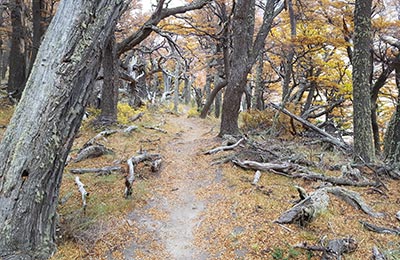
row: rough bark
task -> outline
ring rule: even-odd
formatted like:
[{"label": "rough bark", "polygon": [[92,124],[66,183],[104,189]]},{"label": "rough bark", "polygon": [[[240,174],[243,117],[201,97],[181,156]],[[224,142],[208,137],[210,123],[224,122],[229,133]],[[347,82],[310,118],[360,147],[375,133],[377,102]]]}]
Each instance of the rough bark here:
[{"label": "rough bark", "polygon": [[235,3],[234,14],[232,20],[232,29],[231,33],[232,41],[232,51],[230,61],[230,72],[227,77],[228,82],[224,97],[222,108],[221,126],[219,135],[222,136],[226,134],[231,135],[236,135],[240,134],[238,124],[238,120],[241,98],[245,90],[247,80],[247,76],[251,69],[264,45],[265,40],[270,31],[274,17],[283,9],[283,6],[278,6],[278,0],[270,0],[266,3],[263,18],[263,22],[253,43],[255,11],[255,0],[246,1],[242,0]]},{"label": "rough bark", "polygon": [[261,52],[257,59],[256,75],[255,82],[255,88],[254,95],[253,95],[251,107],[254,109],[263,110],[264,108],[264,101],[263,97],[265,84],[264,82],[263,69],[264,62],[263,64],[263,56],[264,58],[263,52]]},{"label": "rough bark", "polygon": [[[383,154],[386,159],[386,161],[393,165],[397,168],[399,168],[400,158],[400,100],[400,96],[399,94],[397,105],[395,110],[390,121],[385,134],[384,143],[384,154]],[[395,70],[396,78],[396,83],[398,91],[400,90],[400,66],[398,65]]]},{"label": "rough bark", "polygon": [[371,57],[372,44],[371,35],[371,11],[372,0],[356,0],[355,4],[354,21],[354,28],[355,26],[354,37],[353,70],[353,113],[354,135],[354,161],[359,162],[364,162],[368,163],[375,161],[375,150],[373,141],[373,137],[371,121],[371,109],[370,86],[371,66],[372,68]]},{"label": "rough bark", "polygon": [[33,64],[37,55],[37,53],[41,43],[41,39],[43,35],[45,30],[43,13],[45,10],[45,6],[44,0],[32,0],[32,34],[33,32],[32,39],[32,50],[30,68]]},{"label": "rough bark", "polygon": [[117,123],[117,113],[118,91],[118,86],[115,75],[117,75],[116,71],[115,56],[115,39],[114,35],[111,35],[107,42],[106,48],[104,49],[102,57],[103,75],[103,85],[100,105],[101,113],[97,119],[96,118],[96,123],[103,125],[111,125]]},{"label": "rough bark", "polygon": [[26,78],[26,74],[25,45],[26,45],[25,38],[25,30],[23,20],[23,16],[24,2],[21,0],[16,0],[14,1],[10,1],[11,17],[12,30],[11,39],[11,46],[9,58],[9,76],[8,80],[7,91],[15,98],[19,100],[24,89],[25,85]]},{"label": "rough bark", "polygon": [[99,67],[100,50],[104,49],[106,40],[126,5],[123,1],[115,0],[86,1],[81,0],[65,0],[60,2],[57,13],[47,31],[20,102],[8,127],[0,146],[0,237],[0,258],[8,260],[13,259],[47,259],[55,250],[56,208],[63,169],[75,135],[79,128],[92,84]]}]

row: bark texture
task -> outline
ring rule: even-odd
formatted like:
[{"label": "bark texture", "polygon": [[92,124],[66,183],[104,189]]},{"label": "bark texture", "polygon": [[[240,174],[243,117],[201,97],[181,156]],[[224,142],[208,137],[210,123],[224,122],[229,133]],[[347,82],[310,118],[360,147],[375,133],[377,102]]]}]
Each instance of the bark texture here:
[{"label": "bark texture", "polygon": [[375,158],[375,152],[373,138],[371,119],[371,108],[370,87],[371,67],[372,66],[371,59],[372,42],[371,33],[371,10],[372,0],[356,0],[355,4],[354,21],[355,26],[354,39],[353,68],[353,112],[354,134],[354,161],[359,162],[373,162]]},{"label": "bark texture", "polygon": [[80,125],[89,94],[99,67],[100,50],[105,47],[105,42],[126,5],[122,0],[102,0],[96,1],[74,0],[64,0],[59,4],[57,13],[48,28],[24,92],[0,146],[0,258],[5,260],[14,259],[47,259],[55,250],[56,207],[59,193],[60,182],[66,159],[76,133]]},{"label": "bark texture", "polygon": [[9,59],[9,76],[7,88],[8,93],[12,94],[13,98],[19,99],[23,91],[25,85],[26,75],[25,45],[26,45],[24,32],[23,13],[24,2],[21,0],[17,0],[13,1],[10,1],[11,17],[12,30],[11,39],[11,47]]},{"label": "bark texture", "polygon": [[256,60],[257,57],[264,46],[266,38],[270,31],[274,17],[278,15],[283,8],[283,5],[278,5],[279,0],[270,0],[266,2],[263,19],[263,22],[253,42],[254,31],[255,7],[255,0],[246,1],[240,0],[235,3],[234,13],[231,25],[232,27],[231,35],[232,39],[232,52],[230,58],[230,72],[227,76],[227,87],[224,96],[222,108],[221,126],[219,135],[222,136],[226,134],[235,135],[239,134],[238,120],[241,98],[246,88],[247,76]]}]

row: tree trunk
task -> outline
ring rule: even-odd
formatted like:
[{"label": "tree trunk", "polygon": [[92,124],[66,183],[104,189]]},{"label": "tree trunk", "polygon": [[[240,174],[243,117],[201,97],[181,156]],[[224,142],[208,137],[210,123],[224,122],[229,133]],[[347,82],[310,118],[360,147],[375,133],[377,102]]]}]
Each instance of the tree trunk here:
[{"label": "tree trunk", "polygon": [[[222,91],[218,91],[218,92],[215,97],[214,104],[214,114],[216,118],[219,118],[220,116],[221,109],[221,105]],[[214,78],[214,88],[220,84],[223,80],[217,73]]]},{"label": "tree trunk", "polygon": [[257,63],[256,72],[255,85],[255,89],[252,101],[252,109],[264,110],[264,103],[263,96],[265,84],[264,85],[263,70],[263,64],[264,66],[263,59],[263,52],[261,52],[257,59],[258,65]]},{"label": "tree trunk", "polygon": [[32,0],[32,29],[33,33],[32,42],[32,50],[30,67],[32,67],[34,62],[37,55],[37,53],[41,43],[41,39],[45,31],[44,24],[43,12],[45,8],[44,7],[44,0]]},{"label": "tree trunk", "polygon": [[26,77],[25,43],[26,44],[25,40],[23,18],[23,8],[24,2],[21,0],[16,0],[14,1],[10,1],[11,17],[12,30],[11,39],[11,47],[9,59],[9,74],[7,91],[16,99],[20,99],[22,93],[25,85]]},{"label": "tree trunk", "polygon": [[178,60],[176,60],[176,63],[174,79],[174,97],[173,95],[174,101],[174,112],[177,113],[178,113],[179,97],[179,84],[180,68],[180,64]]},{"label": "tree trunk", "polygon": [[297,22],[293,7],[293,4],[292,0],[286,0],[286,4],[289,15],[290,22],[291,36],[291,40],[289,48],[289,52],[286,56],[286,60],[284,62],[284,67],[285,71],[282,88],[282,100],[283,106],[289,100],[290,92],[291,92],[289,87],[291,80],[293,72],[293,62],[295,51],[293,43],[294,39],[295,40],[297,32],[296,30]]},{"label": "tree trunk", "polygon": [[119,0],[102,0],[96,1],[74,0],[62,0],[59,5],[57,13],[50,25],[39,51],[25,90],[0,145],[0,258],[6,260],[15,259],[47,259],[55,250],[56,209],[63,169],[75,135],[80,125],[87,100],[99,67],[100,50],[104,49],[105,44],[126,4]]},{"label": "tree trunk", "polygon": [[[384,141],[384,156],[388,162],[392,164],[396,164],[396,167],[399,167],[400,159],[400,95],[399,95],[397,104],[395,112],[393,114],[386,131]],[[398,65],[395,70],[396,74],[396,83],[398,91],[400,91],[400,66]]]},{"label": "tree trunk", "polygon": [[371,109],[370,86],[369,80],[371,75],[371,50],[372,46],[371,33],[371,10],[372,0],[356,0],[355,4],[354,21],[355,26],[354,39],[353,74],[353,113],[354,135],[354,161],[359,162],[365,162],[367,163],[375,161],[375,150],[373,141],[373,137],[371,121]]},{"label": "tree trunk", "polygon": [[116,75],[115,52],[115,38],[112,34],[108,40],[102,56],[103,76],[104,77],[102,90],[100,107],[101,109],[101,113],[96,121],[102,125],[111,125],[117,123],[117,113],[118,91],[118,87],[115,75]]},{"label": "tree trunk", "polygon": [[227,134],[234,135],[240,134],[238,124],[238,120],[241,97],[245,89],[247,80],[247,76],[256,60],[257,57],[265,44],[265,40],[271,29],[273,19],[283,10],[283,5],[278,5],[279,1],[273,0],[266,1],[264,13],[263,22],[257,34],[253,44],[255,13],[255,0],[246,1],[242,0],[236,2],[234,13],[232,20],[232,30],[231,34],[232,42],[232,52],[230,58],[230,72],[227,76],[228,85],[224,95],[222,110],[221,124],[219,136]]}]

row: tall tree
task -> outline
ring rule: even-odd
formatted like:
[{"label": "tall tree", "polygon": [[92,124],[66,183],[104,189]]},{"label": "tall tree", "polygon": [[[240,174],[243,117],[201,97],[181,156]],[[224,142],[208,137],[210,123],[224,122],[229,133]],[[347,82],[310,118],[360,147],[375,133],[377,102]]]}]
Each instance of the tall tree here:
[{"label": "tall tree", "polygon": [[39,51],[24,92],[0,145],[0,259],[47,259],[55,250],[56,208],[64,165],[75,135],[80,125],[86,103],[99,67],[100,54],[126,4],[120,0],[101,0],[97,1],[75,0],[64,0],[59,3],[57,13],[47,31]]},{"label": "tall tree", "polygon": [[371,120],[371,112],[370,83],[372,62],[371,64],[372,46],[371,14],[372,10],[372,0],[356,0],[355,4],[354,19],[354,49],[352,63],[353,61],[353,113],[354,135],[354,161],[361,162],[372,162],[375,158],[375,153]]},{"label": "tall tree", "polygon": [[259,53],[263,48],[265,40],[271,29],[273,19],[283,10],[283,3],[279,4],[280,0],[269,0],[265,3],[263,21],[253,43],[255,15],[255,0],[238,0],[235,5],[234,12],[231,25],[232,25],[231,37],[232,39],[232,52],[230,58],[230,72],[227,76],[227,80],[228,84],[225,92],[222,109],[220,136],[227,134],[239,135],[238,120],[241,98],[246,88],[247,76],[256,60]]},{"label": "tall tree", "polygon": [[12,28],[11,41],[11,48],[9,58],[9,76],[8,81],[7,90],[14,98],[18,99],[20,98],[24,88],[26,79],[26,70],[25,47],[26,44],[25,39],[25,31],[23,19],[24,1],[22,0],[16,0],[14,1],[10,1],[11,19]]}]

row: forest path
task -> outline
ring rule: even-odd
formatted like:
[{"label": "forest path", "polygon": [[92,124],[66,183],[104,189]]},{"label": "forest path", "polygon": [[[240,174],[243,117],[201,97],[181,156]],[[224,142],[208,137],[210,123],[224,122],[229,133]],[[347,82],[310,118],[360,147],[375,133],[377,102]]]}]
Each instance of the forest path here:
[{"label": "forest path", "polygon": [[210,170],[210,159],[200,153],[215,144],[216,138],[215,126],[208,121],[195,118],[189,118],[185,115],[176,116],[168,115],[166,119],[165,129],[168,129],[169,136],[160,148],[164,160],[164,164],[159,177],[154,178],[149,189],[152,194],[145,207],[137,209],[129,215],[129,221],[133,222],[138,228],[138,234],[136,234],[133,242],[124,252],[125,259],[207,259],[207,254],[196,247],[194,241],[195,233],[201,222],[199,215],[206,207],[206,203],[195,194],[201,189],[214,182],[215,170]]}]

